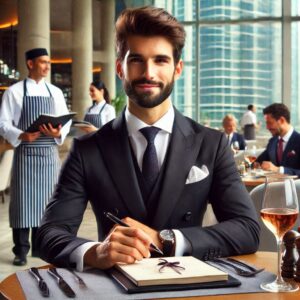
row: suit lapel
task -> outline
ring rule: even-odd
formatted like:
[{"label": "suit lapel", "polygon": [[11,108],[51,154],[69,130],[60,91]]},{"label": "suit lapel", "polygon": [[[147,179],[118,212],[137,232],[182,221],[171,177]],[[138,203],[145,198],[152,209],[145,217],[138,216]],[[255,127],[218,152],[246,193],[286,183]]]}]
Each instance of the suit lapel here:
[{"label": "suit lapel", "polygon": [[114,183],[127,207],[130,212],[132,217],[138,220],[145,220],[146,216],[146,210],[137,179],[133,162],[130,145],[124,113],[113,121],[112,126],[109,130],[101,130],[97,142],[104,160],[108,165],[108,170]]},{"label": "suit lapel", "polygon": [[277,138],[275,138],[269,143],[271,143],[270,146],[270,150],[269,154],[270,158],[270,161],[276,165],[278,164],[277,159]]},{"label": "suit lapel", "polygon": [[196,139],[196,135],[189,122],[180,114],[175,109],[175,118],[172,135],[168,151],[164,177],[162,182],[162,186],[158,201],[158,206],[152,222],[151,223],[152,227],[158,229],[163,228],[163,226],[168,220],[179,198],[184,187],[187,176],[196,159],[200,147],[202,142],[202,138]]},{"label": "suit lapel", "polygon": [[296,142],[295,140],[296,138],[296,133],[294,130],[284,150],[282,158],[282,165],[284,165],[287,159],[287,155],[290,151],[294,150],[293,148]]}]

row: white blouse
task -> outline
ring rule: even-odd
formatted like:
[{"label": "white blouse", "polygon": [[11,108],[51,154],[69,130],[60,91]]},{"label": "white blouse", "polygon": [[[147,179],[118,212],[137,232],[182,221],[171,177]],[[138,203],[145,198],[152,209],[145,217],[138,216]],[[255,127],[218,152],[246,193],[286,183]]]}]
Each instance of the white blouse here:
[{"label": "white blouse", "polygon": [[[21,114],[23,103],[24,85],[24,81],[20,81],[13,85],[3,94],[0,112],[0,134],[10,143],[16,148],[22,141],[18,137],[24,132],[17,127],[21,116]],[[55,86],[47,82],[47,85],[51,93],[54,100],[54,114],[58,116],[69,113],[65,99],[61,90]],[[26,78],[27,96],[49,96],[49,92],[43,79],[36,83],[36,81],[30,78]],[[58,145],[62,144],[70,129],[71,121],[70,121],[61,128],[61,138],[55,140]]]},{"label": "white blouse", "polygon": [[103,100],[101,101],[91,108],[90,108],[86,111],[86,115],[89,114],[99,114],[103,106],[105,105],[101,113],[101,120],[102,126],[115,118],[116,116],[115,108],[111,105],[110,104],[106,104],[106,102],[107,101]]}]

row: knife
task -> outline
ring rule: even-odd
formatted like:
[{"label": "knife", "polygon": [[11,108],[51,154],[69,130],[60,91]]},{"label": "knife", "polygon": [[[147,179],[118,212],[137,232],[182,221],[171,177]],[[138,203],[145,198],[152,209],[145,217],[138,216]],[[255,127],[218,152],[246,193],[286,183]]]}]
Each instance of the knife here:
[{"label": "knife", "polygon": [[49,297],[50,293],[49,294],[49,289],[46,283],[39,273],[38,269],[34,267],[33,267],[29,269],[29,273],[37,280],[39,289],[43,297]]},{"label": "knife", "polygon": [[47,270],[50,275],[51,275],[57,280],[59,288],[63,291],[66,296],[70,298],[75,298],[76,296],[75,292],[71,289],[71,288],[57,271],[56,268],[50,268]]}]

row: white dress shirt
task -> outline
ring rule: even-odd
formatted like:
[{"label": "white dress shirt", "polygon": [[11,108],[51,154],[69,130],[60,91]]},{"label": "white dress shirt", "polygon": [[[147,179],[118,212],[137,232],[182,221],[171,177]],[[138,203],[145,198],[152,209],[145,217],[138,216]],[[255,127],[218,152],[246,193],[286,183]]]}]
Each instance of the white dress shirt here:
[{"label": "white dress shirt", "polygon": [[103,125],[114,119],[116,116],[115,108],[111,105],[110,104],[106,104],[106,102],[107,101],[103,100],[101,101],[86,111],[86,114],[94,114],[98,115],[100,112],[103,106],[105,105],[101,113],[101,121],[102,125]]},{"label": "white dress shirt", "polygon": [[[139,166],[140,170],[142,170],[142,164],[143,156],[147,146],[147,141],[139,129],[150,126],[129,112],[127,107],[125,111],[125,116],[127,128],[131,145]],[[164,161],[172,132],[175,114],[173,106],[170,107],[166,114],[159,119],[158,121],[151,125],[161,129],[157,134],[154,141],[158,158],[159,167],[161,167]],[[98,242],[88,242],[76,248],[70,255],[70,261],[76,263],[76,267],[78,271],[83,271],[84,267],[83,263],[83,259],[85,252],[96,244],[101,244]],[[190,250],[190,245],[180,230],[173,230],[175,235],[176,243],[175,256],[182,256],[186,252]]]},{"label": "white dress shirt", "polygon": [[242,129],[245,125],[252,125],[253,123],[255,126],[257,122],[257,118],[255,113],[250,110],[246,111],[242,117],[241,121],[241,125]]},{"label": "white dress shirt", "polygon": [[[3,94],[0,112],[0,134],[11,144],[16,148],[21,142],[19,136],[24,132],[17,127],[20,119],[23,104],[24,88],[24,81],[20,81],[13,85]],[[61,90],[55,86],[49,83],[47,85],[51,93],[54,100],[54,115],[63,115],[69,112],[67,108],[65,99]],[[43,79],[36,83],[36,81],[28,77],[26,81],[27,92],[27,96],[43,96],[50,97],[49,92]],[[69,121],[61,130],[61,137],[55,140],[58,145],[62,144],[70,129],[71,121]]]}]

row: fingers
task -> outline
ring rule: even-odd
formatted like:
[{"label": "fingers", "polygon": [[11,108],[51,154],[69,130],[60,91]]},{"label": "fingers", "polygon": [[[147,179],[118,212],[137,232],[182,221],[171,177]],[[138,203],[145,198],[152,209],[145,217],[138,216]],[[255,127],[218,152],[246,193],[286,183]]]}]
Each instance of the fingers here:
[{"label": "fingers", "polygon": [[121,226],[116,226],[114,231],[110,234],[102,244],[97,247],[96,251],[97,255],[96,263],[98,268],[102,268],[103,269],[111,267],[117,263],[123,263],[130,264],[135,262],[141,260],[146,257],[150,257],[149,249],[151,238],[145,233],[141,229],[125,227]]},{"label": "fingers", "polygon": [[60,137],[60,131],[62,127],[60,124],[57,128],[54,128],[51,123],[47,123],[49,124],[43,124],[39,126],[39,131],[45,135],[50,136],[55,138]]}]

